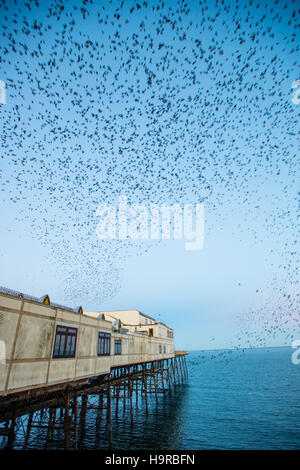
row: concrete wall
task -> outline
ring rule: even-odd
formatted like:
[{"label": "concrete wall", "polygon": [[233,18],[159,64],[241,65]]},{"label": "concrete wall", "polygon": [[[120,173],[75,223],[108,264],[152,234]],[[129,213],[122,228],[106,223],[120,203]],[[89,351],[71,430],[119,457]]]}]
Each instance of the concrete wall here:
[{"label": "concrete wall", "polygon": [[[108,373],[113,366],[126,365],[166,358],[174,357],[174,343],[172,339],[168,338],[151,337],[131,332],[124,334],[112,331],[112,322],[98,319],[90,315],[76,313],[36,302],[17,298],[0,292],[0,396],[19,391],[76,380]],[[77,328],[76,358],[52,358],[56,329],[57,325],[67,326]],[[99,330],[111,333],[111,356],[97,356]],[[114,355],[114,339],[122,339],[122,355]],[[166,347],[166,353],[159,353],[160,345]],[[130,314],[138,311],[126,311]]]}]

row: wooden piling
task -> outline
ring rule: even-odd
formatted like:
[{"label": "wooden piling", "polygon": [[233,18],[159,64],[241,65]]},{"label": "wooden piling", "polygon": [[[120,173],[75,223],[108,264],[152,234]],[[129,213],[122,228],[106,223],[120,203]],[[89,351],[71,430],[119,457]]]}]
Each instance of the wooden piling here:
[{"label": "wooden piling", "polygon": [[111,388],[110,381],[108,381],[107,396],[107,410],[108,424],[109,440],[109,444],[111,447],[112,443],[112,425],[111,406]]},{"label": "wooden piling", "polygon": [[65,450],[69,450],[70,440],[70,435],[71,429],[72,417],[69,412],[70,410],[70,392],[69,388],[67,388],[65,396],[65,409],[64,422],[65,442]]},{"label": "wooden piling", "polygon": [[147,388],[147,382],[146,367],[144,363],[143,366],[143,380],[144,392],[146,408],[146,415],[148,415],[148,405]]},{"label": "wooden piling", "polygon": [[27,424],[26,434],[24,443],[23,447],[24,451],[27,447],[30,435],[32,422],[33,418],[33,414],[32,411],[29,415],[28,421]]},{"label": "wooden piling", "polygon": [[11,420],[8,434],[7,449],[9,450],[13,449],[13,447],[15,436],[15,426],[16,422],[15,411],[15,406],[13,410],[13,415]]},{"label": "wooden piling", "polygon": [[73,409],[74,431],[74,450],[78,450],[77,433],[77,429],[78,429],[77,425],[78,407],[78,400],[77,393],[78,392],[74,391],[73,405]]}]

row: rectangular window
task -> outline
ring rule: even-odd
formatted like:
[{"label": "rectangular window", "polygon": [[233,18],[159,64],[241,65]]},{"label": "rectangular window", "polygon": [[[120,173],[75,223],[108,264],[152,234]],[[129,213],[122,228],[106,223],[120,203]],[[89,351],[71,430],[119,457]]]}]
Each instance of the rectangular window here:
[{"label": "rectangular window", "polygon": [[149,331],[149,336],[153,336],[153,328],[150,328]]},{"label": "rectangular window", "polygon": [[166,346],[164,346],[164,353],[166,353]]},{"label": "rectangular window", "polygon": [[98,339],[98,356],[109,356],[110,354],[111,338],[111,334],[109,333],[99,332]]},{"label": "rectangular window", "polygon": [[162,346],[160,343],[159,348],[159,352],[161,355],[162,351]]},{"label": "rectangular window", "polygon": [[115,340],[114,345],[115,343],[115,355],[121,355],[121,340]]},{"label": "rectangular window", "polygon": [[56,329],[56,333],[53,354],[53,358],[69,358],[75,357],[76,350],[77,328],[74,328],[62,326],[57,325]]}]

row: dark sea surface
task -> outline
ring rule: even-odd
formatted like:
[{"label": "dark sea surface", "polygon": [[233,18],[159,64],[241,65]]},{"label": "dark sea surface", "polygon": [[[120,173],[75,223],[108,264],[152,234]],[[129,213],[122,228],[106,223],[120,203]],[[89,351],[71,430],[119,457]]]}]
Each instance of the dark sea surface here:
[{"label": "dark sea surface", "polygon": [[[167,396],[160,395],[157,403],[152,395],[148,416],[145,415],[145,402],[139,397],[137,405],[135,395],[133,400],[134,406],[133,423],[131,423],[129,406],[124,409],[122,403],[117,416],[115,413],[115,404],[113,400],[112,444],[110,448],[104,410],[102,416],[97,418],[97,409],[87,409],[85,420],[79,411],[78,426],[78,449],[86,450],[101,449],[152,450],[205,449],[300,449],[300,365],[294,365],[291,360],[293,350],[287,346],[280,348],[265,348],[240,351],[193,351],[189,353],[188,360],[189,378],[188,383],[176,386]],[[32,427],[26,449],[45,449],[47,445],[47,428]],[[58,428],[54,432],[49,448],[56,449],[64,449],[64,432]],[[19,422],[14,449],[24,448],[26,418],[23,418],[23,423]],[[90,396],[89,403],[97,403],[97,397]],[[1,448],[5,447],[5,437],[0,437]],[[72,436],[70,449],[73,443]]]}]

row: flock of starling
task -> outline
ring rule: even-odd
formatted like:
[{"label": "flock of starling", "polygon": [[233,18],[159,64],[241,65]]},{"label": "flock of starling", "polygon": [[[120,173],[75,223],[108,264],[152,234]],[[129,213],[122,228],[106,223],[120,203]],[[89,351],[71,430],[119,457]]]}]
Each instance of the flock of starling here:
[{"label": "flock of starling", "polygon": [[291,83],[299,78],[299,3],[295,0],[260,1],[254,0],[128,0],[57,0],[46,2],[35,0],[0,0],[0,78],[6,84],[6,104],[0,104],[0,183],[1,205],[47,249],[47,270],[55,272],[62,290],[56,295],[83,305],[92,301],[99,305],[115,296],[121,288],[126,259],[152,248],[146,242],[98,240],[96,234],[96,209],[100,203],[116,204],[120,195],[127,195],[129,203],[204,203],[207,211],[215,217],[217,227],[222,226],[222,207],[230,201],[242,207],[248,219],[239,231],[253,232],[253,237],[260,243],[260,232],[250,222],[260,218],[263,232],[278,243],[271,243],[281,263],[273,266],[274,278],[270,280],[270,287],[278,291],[277,305],[265,298],[266,314],[261,303],[243,314],[240,337],[233,346],[245,345],[245,334],[250,345],[263,345],[264,340],[254,325],[252,337],[246,326],[257,321],[269,337],[299,326],[299,233],[300,201],[299,174],[300,164],[298,140],[300,107],[292,102]]}]

